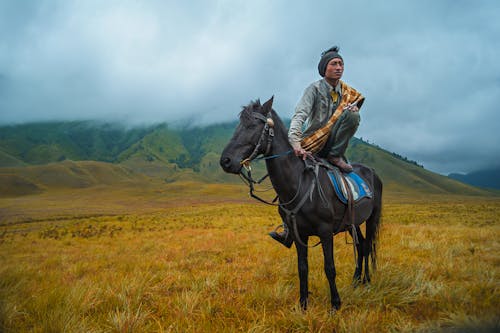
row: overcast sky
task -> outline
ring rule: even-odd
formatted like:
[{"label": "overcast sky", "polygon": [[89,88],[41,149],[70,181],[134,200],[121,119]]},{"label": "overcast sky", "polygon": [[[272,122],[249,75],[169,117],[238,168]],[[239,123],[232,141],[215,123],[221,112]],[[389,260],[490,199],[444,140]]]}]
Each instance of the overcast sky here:
[{"label": "overcast sky", "polygon": [[241,107],[257,97],[263,100],[275,95],[274,109],[283,117],[290,118],[306,86],[318,79],[317,66],[321,51],[338,44],[345,63],[344,80],[367,97],[362,110],[362,122],[356,136],[417,161],[430,170],[442,173],[470,171],[500,164],[500,1],[421,0],[361,1],[259,1],[164,1],[40,0],[34,1],[0,0],[0,124],[23,123],[32,121],[95,119],[133,124],[190,120],[200,124],[236,120]]}]

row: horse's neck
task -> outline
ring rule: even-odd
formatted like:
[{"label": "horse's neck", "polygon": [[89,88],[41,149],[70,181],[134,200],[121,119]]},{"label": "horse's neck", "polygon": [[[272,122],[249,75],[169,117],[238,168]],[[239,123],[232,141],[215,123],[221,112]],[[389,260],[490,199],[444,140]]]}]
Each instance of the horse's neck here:
[{"label": "horse's neck", "polygon": [[282,201],[290,200],[295,194],[297,192],[299,184],[304,168],[304,163],[294,155],[293,151],[287,154],[292,148],[288,142],[287,133],[283,131],[277,131],[274,138],[270,154],[279,156],[279,157],[268,159],[266,164],[270,179],[276,192]]}]

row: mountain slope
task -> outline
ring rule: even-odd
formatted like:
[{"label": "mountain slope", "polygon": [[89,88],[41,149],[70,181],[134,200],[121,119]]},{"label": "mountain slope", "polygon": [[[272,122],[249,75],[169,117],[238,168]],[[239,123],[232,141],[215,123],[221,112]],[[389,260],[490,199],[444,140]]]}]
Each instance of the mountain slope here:
[{"label": "mountain slope", "polygon": [[[42,190],[46,188],[69,187],[79,188],[107,182],[107,178],[94,178],[94,173],[109,174],[111,179],[123,180],[144,175],[161,179],[167,182],[182,180],[191,180],[211,182],[240,182],[239,177],[223,173],[219,165],[219,157],[224,147],[230,139],[236,123],[230,123],[192,128],[171,128],[166,124],[137,128],[126,128],[115,125],[90,122],[62,122],[60,123],[43,123],[0,127],[0,174],[4,178],[2,187],[24,184],[25,192]],[[404,158],[358,139],[353,138],[347,152],[348,158],[353,162],[359,162],[374,168],[383,180],[386,189],[404,192],[435,193],[479,195],[487,193],[485,191],[431,172]],[[256,175],[265,174],[264,163],[256,164]]]},{"label": "mountain slope", "polygon": [[27,165],[26,163],[1,150],[0,151],[0,166],[7,167],[15,167],[20,166]]},{"label": "mountain slope", "polygon": [[[43,164],[66,160],[94,160],[110,162],[114,162],[118,155],[135,143],[151,130],[150,128],[141,128],[127,129],[122,126],[88,121],[80,121],[76,122],[49,122],[0,127],[0,151],[27,164]],[[7,166],[0,160],[2,166]]]},{"label": "mountain slope", "polygon": [[100,185],[115,185],[132,182],[143,181],[147,181],[146,177],[120,165],[103,162],[91,161],[64,161],[42,165],[37,165],[12,168],[0,168],[0,197],[4,197],[39,193],[45,190],[64,189],[77,189]]},{"label": "mountain slope", "polygon": [[486,188],[490,188],[500,190],[500,167],[495,168],[480,170],[465,174],[451,173],[448,177],[471,185]]},{"label": "mountain slope", "polygon": [[180,137],[175,131],[171,130],[165,124],[156,127],[129,148],[119,154],[116,161],[130,168],[151,176],[166,177],[173,175],[182,169],[177,164],[184,163],[188,163],[190,159],[190,154],[184,146]]},{"label": "mountain slope", "polygon": [[405,191],[409,190],[419,192],[458,194],[479,195],[484,194],[483,190],[452,180],[447,177],[431,172],[416,164],[396,157],[391,153],[382,149],[366,143],[354,137],[347,152],[348,158],[353,162],[362,163],[375,169],[383,181],[385,186],[388,186],[396,190]]}]

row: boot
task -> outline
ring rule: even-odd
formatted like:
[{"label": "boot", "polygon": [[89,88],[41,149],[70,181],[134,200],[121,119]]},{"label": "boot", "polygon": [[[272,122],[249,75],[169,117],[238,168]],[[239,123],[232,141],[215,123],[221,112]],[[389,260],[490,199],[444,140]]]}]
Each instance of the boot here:
[{"label": "boot", "polygon": [[327,159],[331,164],[338,167],[342,172],[349,173],[353,171],[353,167],[349,164],[344,161],[343,158],[337,156],[333,156],[329,155]]},{"label": "boot", "polygon": [[293,243],[293,239],[287,228],[285,224],[283,225],[284,229],[282,232],[277,232],[276,230],[269,233],[270,236],[274,239],[279,242],[286,247],[289,248],[291,247]]}]

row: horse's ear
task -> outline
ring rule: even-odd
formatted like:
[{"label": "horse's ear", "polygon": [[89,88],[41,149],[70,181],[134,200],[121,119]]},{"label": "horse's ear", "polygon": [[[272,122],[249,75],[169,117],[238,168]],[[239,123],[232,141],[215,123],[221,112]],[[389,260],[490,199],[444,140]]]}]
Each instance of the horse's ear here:
[{"label": "horse's ear", "polygon": [[262,109],[264,114],[271,112],[272,108],[273,101],[274,97],[274,94],[269,100],[264,103]]}]

